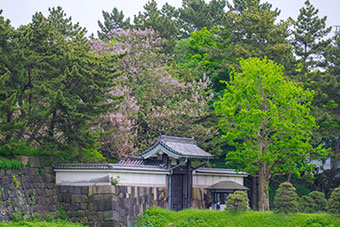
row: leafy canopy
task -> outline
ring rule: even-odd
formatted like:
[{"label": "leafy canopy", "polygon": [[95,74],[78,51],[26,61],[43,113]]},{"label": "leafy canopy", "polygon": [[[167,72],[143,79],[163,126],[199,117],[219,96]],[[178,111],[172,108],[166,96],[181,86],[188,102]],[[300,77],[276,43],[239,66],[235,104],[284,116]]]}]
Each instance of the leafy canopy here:
[{"label": "leafy canopy", "polygon": [[312,132],[311,130],[316,127],[314,118],[310,113],[310,107],[313,96],[313,92],[308,90],[304,90],[294,82],[285,80],[282,71],[283,67],[276,64],[272,61],[265,59],[251,58],[249,59],[240,61],[241,72],[231,72],[231,82],[224,82],[226,85],[223,98],[214,104],[216,112],[221,118],[219,125],[224,134],[223,136],[228,142],[236,147],[235,152],[229,152],[227,156],[228,162],[236,162],[242,164],[245,170],[254,173],[258,170],[259,163],[266,168],[266,178],[273,174],[285,172],[289,168],[296,167],[298,163],[302,161],[304,157],[308,157],[313,149],[309,143]]}]

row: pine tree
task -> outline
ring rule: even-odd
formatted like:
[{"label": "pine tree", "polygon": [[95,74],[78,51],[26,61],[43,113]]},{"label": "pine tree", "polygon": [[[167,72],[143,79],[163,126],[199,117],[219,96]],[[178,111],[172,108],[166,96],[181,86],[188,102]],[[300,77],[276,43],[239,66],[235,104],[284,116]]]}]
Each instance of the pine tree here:
[{"label": "pine tree", "polygon": [[86,32],[85,28],[80,27],[79,23],[73,24],[72,22],[72,18],[70,17],[66,17],[66,14],[63,9],[59,6],[57,8],[51,7],[53,8],[49,8],[49,15],[47,19],[49,23],[52,23],[55,29],[62,34],[66,38],[74,37],[75,36],[81,32]]},{"label": "pine tree", "polygon": [[224,9],[226,5],[226,0],[212,0],[207,3],[203,0],[183,0],[182,6],[179,10],[179,22],[181,26],[181,38],[185,38],[189,37],[191,32],[200,31],[205,27],[209,30],[214,26],[220,27],[222,23],[225,13]]},{"label": "pine tree", "polygon": [[12,32],[8,29],[8,35],[4,41],[6,51],[12,50],[14,55],[5,55],[9,59],[4,59],[4,76],[1,81],[6,90],[1,95],[0,109],[7,117],[6,121],[13,125],[20,125],[20,127],[12,127],[11,133],[0,131],[0,138],[14,139],[18,143],[26,142],[30,144],[53,153],[62,153],[66,154],[75,161],[94,161],[90,156],[100,157],[95,149],[99,149],[95,122],[107,109],[109,104],[105,103],[108,98],[107,89],[113,85],[108,77],[112,72],[112,63],[115,58],[101,57],[97,56],[90,52],[91,46],[84,34],[85,30],[73,26],[63,14],[61,9],[55,11],[51,10],[51,14],[57,13],[60,17],[44,17],[40,12],[34,15],[31,23]]},{"label": "pine tree", "polygon": [[335,36],[332,40],[331,44],[327,47],[323,54],[326,64],[326,72],[316,72],[309,74],[307,86],[317,91],[314,99],[313,107],[317,122],[319,123],[320,127],[314,134],[324,143],[326,147],[330,149],[329,156],[331,162],[331,166],[330,170],[325,172],[327,178],[326,193],[328,193],[330,189],[335,187],[339,184],[340,180],[337,176],[338,170],[337,166],[338,166],[340,159],[340,105],[340,36]]},{"label": "pine tree", "polygon": [[340,187],[339,187],[335,189],[334,190],[331,194],[331,197],[329,198],[327,210],[330,213],[336,214],[340,214]]},{"label": "pine tree", "polygon": [[134,16],[134,23],[133,27],[138,29],[142,29],[142,30],[151,28],[157,32],[162,39],[164,39],[163,48],[164,53],[170,53],[174,46],[179,34],[178,19],[178,10],[174,7],[171,6],[167,3],[163,6],[161,10],[158,9],[157,4],[155,0],[150,0],[144,7],[144,11],[139,13],[139,14]]},{"label": "pine tree", "polygon": [[233,193],[228,195],[225,209],[229,211],[237,212],[246,211],[248,210],[249,200],[246,192],[244,191],[236,191]]},{"label": "pine tree", "polygon": [[276,192],[274,199],[274,205],[275,207],[274,212],[294,213],[298,211],[298,197],[295,191],[296,191],[295,187],[290,183],[288,182],[284,182],[283,184],[282,182]]},{"label": "pine tree", "polygon": [[281,64],[285,67],[284,71],[288,74],[294,70],[294,57],[292,53],[292,47],[288,41],[289,32],[288,31],[289,21],[283,21],[277,22],[277,19],[281,12],[277,9],[272,9],[272,5],[267,2],[265,3],[260,3],[260,0],[233,0],[233,4],[227,3],[229,10],[226,15],[225,21],[223,24],[225,31],[230,37],[230,42],[234,47],[233,57],[246,59],[250,57],[256,57],[263,59],[265,56],[269,59]]},{"label": "pine tree", "polygon": [[297,19],[294,23],[293,38],[292,43],[294,47],[295,53],[299,58],[298,62],[301,64],[301,74],[303,78],[306,73],[312,70],[321,65],[322,61],[320,57],[323,50],[328,45],[330,41],[324,39],[328,34],[331,30],[331,27],[326,28],[326,21],[327,17],[319,18],[317,14],[318,14],[318,9],[315,9],[309,0],[306,0],[304,4],[306,5],[301,9]]},{"label": "pine tree", "polygon": [[103,23],[99,21],[98,22],[98,26],[100,27],[101,31],[97,31],[98,37],[103,40],[108,38],[108,34],[111,30],[116,29],[126,29],[130,27],[131,27],[130,20],[130,18],[125,19],[124,16],[123,12],[118,10],[115,6],[110,14],[109,12],[103,10],[102,13],[104,19]]},{"label": "pine tree", "polygon": [[23,55],[23,51],[15,46],[20,42],[15,36],[16,33],[14,29],[10,24],[10,21],[1,16],[2,10],[0,10],[0,136],[0,145],[7,144],[10,148],[11,144],[11,141],[16,142],[14,137],[17,132],[22,128],[26,121],[19,119],[14,120],[18,110],[18,108],[16,105],[17,98],[17,94],[19,89],[18,84],[21,79],[22,69],[16,66],[22,62]]},{"label": "pine tree", "polygon": [[299,211],[303,213],[315,213],[316,209],[316,205],[315,202],[311,196],[307,195],[303,195],[299,200]]},{"label": "pine tree", "polygon": [[316,212],[324,212],[326,210],[327,206],[327,201],[325,197],[325,194],[321,192],[317,191],[312,191],[314,192],[309,193],[309,196],[314,200],[315,204],[315,208]]}]

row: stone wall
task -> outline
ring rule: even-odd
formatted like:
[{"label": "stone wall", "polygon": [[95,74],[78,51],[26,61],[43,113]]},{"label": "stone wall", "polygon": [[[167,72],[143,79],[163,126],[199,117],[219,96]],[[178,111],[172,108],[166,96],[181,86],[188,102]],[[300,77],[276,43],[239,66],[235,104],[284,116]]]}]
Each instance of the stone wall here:
[{"label": "stone wall", "polygon": [[20,216],[39,215],[43,217],[47,215],[58,216],[58,204],[57,189],[55,186],[55,177],[52,167],[44,166],[40,165],[39,160],[35,158],[30,158],[32,167],[26,167],[22,170],[0,170],[0,221],[9,221],[13,215]]},{"label": "stone wall", "polygon": [[211,193],[203,188],[193,188],[192,191],[192,207],[198,209],[208,209],[211,205],[212,202]]},{"label": "stone wall", "polygon": [[109,185],[105,186],[58,186],[58,197],[61,207],[66,213],[68,218],[75,222],[80,222],[89,226],[97,227],[114,226],[127,226],[127,221],[136,219],[136,216],[143,213],[148,207],[155,206],[167,208],[168,204],[167,197],[168,192],[166,188],[160,187],[148,187],[126,186],[114,186]]}]

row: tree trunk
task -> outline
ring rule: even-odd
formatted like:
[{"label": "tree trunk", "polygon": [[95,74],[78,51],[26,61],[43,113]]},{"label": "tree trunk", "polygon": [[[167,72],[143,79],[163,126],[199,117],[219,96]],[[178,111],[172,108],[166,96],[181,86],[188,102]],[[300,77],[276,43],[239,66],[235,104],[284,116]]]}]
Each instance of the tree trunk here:
[{"label": "tree trunk", "polygon": [[290,182],[291,180],[292,173],[292,169],[290,169],[288,173],[287,182]]},{"label": "tree trunk", "polygon": [[251,194],[251,205],[253,210],[257,210],[257,205],[256,207],[257,199],[257,181],[256,176],[251,176],[252,186],[251,191],[252,189]]},{"label": "tree trunk", "polygon": [[264,163],[259,163],[258,168],[259,166],[259,180],[258,189],[259,197],[259,201],[258,208],[259,206],[259,211],[269,211],[269,186],[268,188],[269,182],[269,178],[266,173],[266,164]]},{"label": "tree trunk", "polygon": [[340,135],[337,140],[336,146],[330,161],[331,161],[331,165],[329,177],[328,186],[328,190],[333,187],[335,187],[334,183],[336,175],[337,170],[338,156],[340,144]]}]

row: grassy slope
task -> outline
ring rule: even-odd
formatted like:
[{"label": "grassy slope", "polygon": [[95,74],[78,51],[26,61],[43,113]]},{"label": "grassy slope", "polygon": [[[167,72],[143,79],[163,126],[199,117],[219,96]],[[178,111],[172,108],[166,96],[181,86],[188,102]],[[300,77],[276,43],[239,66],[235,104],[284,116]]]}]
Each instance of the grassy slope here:
[{"label": "grassy slope", "polygon": [[169,211],[164,209],[156,208],[152,208],[144,213],[144,214],[149,217],[149,221],[156,226],[166,226],[170,223],[176,224],[174,226],[188,227],[197,226],[203,226],[208,227],[213,226],[248,227],[263,227],[261,226],[270,227],[270,226],[277,227],[305,227],[309,226],[322,227],[335,227],[340,226],[340,216],[325,214],[304,214],[300,213],[296,214],[276,214],[272,212],[252,212],[252,211],[241,213],[231,213],[223,211],[197,210],[191,209],[178,212]]}]

